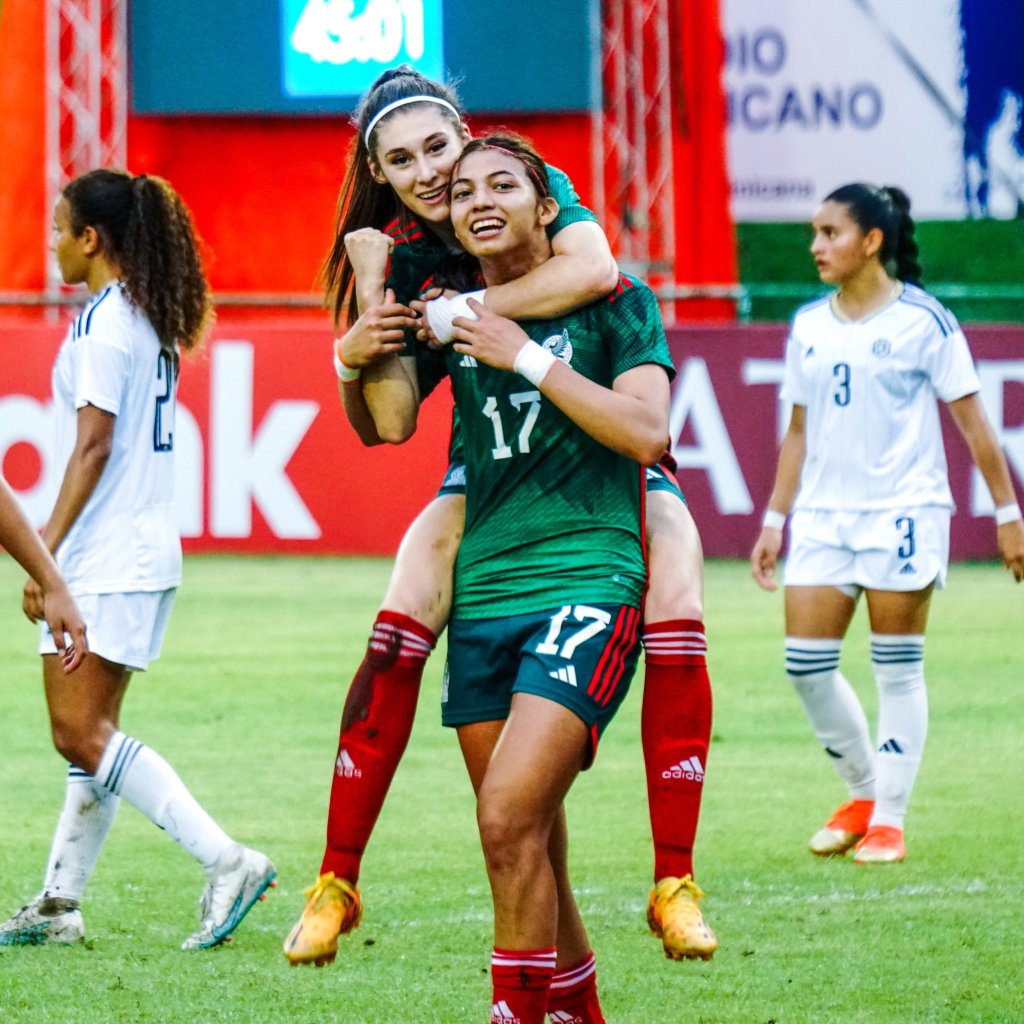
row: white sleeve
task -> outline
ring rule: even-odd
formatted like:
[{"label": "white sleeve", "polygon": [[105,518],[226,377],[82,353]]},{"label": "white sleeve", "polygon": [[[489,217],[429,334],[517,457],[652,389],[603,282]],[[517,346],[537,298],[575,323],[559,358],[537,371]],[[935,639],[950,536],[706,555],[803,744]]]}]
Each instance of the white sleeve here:
[{"label": "white sleeve", "polygon": [[97,332],[82,336],[75,343],[72,354],[75,371],[75,408],[80,409],[88,404],[115,415],[120,412],[122,397],[131,374],[131,353],[111,335]]},{"label": "white sleeve", "polygon": [[952,333],[944,335],[936,329],[924,350],[924,367],[939,398],[948,403],[980,390],[980,383],[965,336],[958,326]]},{"label": "white sleeve", "polygon": [[797,337],[795,320],[786,343],[784,377],[780,397],[784,400],[796,405],[807,406],[807,383],[802,373],[804,361],[803,356],[804,347]]}]

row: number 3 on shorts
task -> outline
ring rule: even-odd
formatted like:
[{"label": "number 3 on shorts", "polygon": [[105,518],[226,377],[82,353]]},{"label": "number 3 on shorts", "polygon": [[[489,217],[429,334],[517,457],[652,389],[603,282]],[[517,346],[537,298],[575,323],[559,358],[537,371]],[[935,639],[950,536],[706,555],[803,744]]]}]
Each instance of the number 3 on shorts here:
[{"label": "number 3 on shorts", "polygon": [[[545,639],[536,646],[536,653],[544,655],[555,655],[571,661],[577,647],[581,644],[602,632],[609,625],[611,617],[609,613],[601,609],[583,605],[567,606],[563,607],[551,617],[551,624]],[[574,622],[583,624],[574,630],[565,630],[566,621],[571,615]]]}]

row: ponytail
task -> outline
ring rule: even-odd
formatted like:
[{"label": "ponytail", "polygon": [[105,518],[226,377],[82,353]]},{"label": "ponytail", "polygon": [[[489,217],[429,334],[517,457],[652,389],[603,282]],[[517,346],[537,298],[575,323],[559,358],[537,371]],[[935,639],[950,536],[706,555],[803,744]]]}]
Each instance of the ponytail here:
[{"label": "ponytail", "polygon": [[923,273],[919,260],[919,248],[915,238],[915,224],[910,214],[911,201],[906,192],[896,186],[878,187],[863,183],[854,183],[840,187],[825,197],[825,201],[832,201],[845,206],[851,218],[864,233],[876,228],[882,232],[883,240],[878,256],[881,263],[898,279],[906,283],[920,285]]},{"label": "ponytail", "polygon": [[61,191],[70,208],[71,229],[77,237],[89,225],[96,230],[102,250],[118,267],[128,301],[148,318],[164,349],[172,353],[176,345],[187,351],[199,345],[213,321],[213,309],[194,227],[187,207],[168,182],[158,177],[143,174],[135,177],[122,171],[98,169],[74,179]]}]

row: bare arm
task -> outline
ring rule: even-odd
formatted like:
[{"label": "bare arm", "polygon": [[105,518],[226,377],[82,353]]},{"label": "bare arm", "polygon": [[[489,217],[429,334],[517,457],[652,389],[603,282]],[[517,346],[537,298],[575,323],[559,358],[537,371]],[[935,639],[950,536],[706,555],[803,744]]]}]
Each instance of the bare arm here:
[{"label": "bare arm", "polygon": [[618,283],[618,268],[603,230],[595,222],[577,222],[564,227],[552,240],[553,258],[516,280],[487,288],[485,305],[498,314],[515,320],[548,318],[563,315],[608,295]]},{"label": "bare arm", "polygon": [[[806,452],[805,425],[806,411],[804,406],[794,405],[788,429],[781,445],[773,491],[768,503],[768,508],[785,516],[789,514],[796,496]],[[755,580],[765,590],[773,591],[777,589],[775,570],[782,543],[782,528],[763,526],[750,557],[751,568]]]},{"label": "bare arm", "polygon": [[[663,452],[668,437],[669,379],[664,368],[655,364],[643,364],[619,375],[610,390],[580,374],[568,364],[555,360],[537,389],[585,431],[605,446],[644,465],[655,464]],[[479,320],[460,319],[455,332],[455,349],[497,369],[513,371],[517,354],[527,344],[535,345],[518,324],[496,314],[473,300],[472,306]],[[524,387],[537,386],[524,379]]]},{"label": "bare arm", "polygon": [[[976,392],[948,404],[950,411],[971,452],[972,457],[983,477],[997,507],[1003,507],[1017,502],[1007,461]],[[1017,518],[998,527],[997,536],[1001,557],[1018,582],[1024,579],[1024,522]]]}]

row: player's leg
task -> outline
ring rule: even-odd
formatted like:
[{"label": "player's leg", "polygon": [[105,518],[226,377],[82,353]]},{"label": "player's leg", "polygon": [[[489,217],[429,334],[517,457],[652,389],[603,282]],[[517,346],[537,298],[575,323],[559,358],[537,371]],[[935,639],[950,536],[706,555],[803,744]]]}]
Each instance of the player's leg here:
[{"label": "player's leg", "polygon": [[[568,869],[568,837],[564,807],[559,811],[551,831],[547,852],[555,874],[558,909],[558,924],[556,938],[556,962],[547,1009],[549,1014],[562,1014],[556,1020],[573,1020],[581,1024],[603,1024],[604,1020],[597,992],[596,960],[572,890]],[[459,729],[459,742],[474,790],[478,794],[493,752],[505,723],[501,721],[490,721],[464,726]]]},{"label": "player's leg", "polygon": [[655,858],[654,882],[647,907],[650,930],[661,939],[668,958],[711,958],[718,944],[697,903],[703,894],[694,882],[693,849],[698,823],[711,732],[712,694],[707,667],[705,631],[703,621],[703,555],[699,534],[680,492],[659,466],[648,472],[646,524],[648,547],[649,587],[646,599],[643,636],[645,669],[641,726]]},{"label": "player's leg", "polygon": [[905,857],[904,820],[926,741],[928,722],[928,704],[923,662],[924,638],[933,586],[914,592],[866,591],[871,631],[871,661],[879,696],[879,713],[876,762],[876,800],[868,831],[853,857],[858,864],[899,862]]},{"label": "player's leg", "polygon": [[786,668],[788,676],[802,703],[820,744],[848,789],[850,799],[839,807],[810,841],[810,851],[821,856],[842,855],[865,834],[874,799],[875,771],[873,751],[866,717],[860,701],[839,668],[842,642],[856,607],[856,591],[832,586],[791,585],[787,584],[785,592],[786,638]]},{"label": "player's leg", "polygon": [[525,1024],[542,1024],[547,1012],[559,938],[559,869],[551,862],[554,831],[561,818],[562,801],[585,760],[590,744],[590,731],[572,710],[531,693],[518,693],[513,697],[511,712],[491,758],[478,795],[478,822],[494,907],[494,949],[492,957],[493,1003]]},{"label": "player's leg", "polygon": [[[87,612],[91,651],[76,673],[66,676],[57,654],[43,654],[44,684],[54,743],[60,753],[110,795],[127,800],[203,865],[208,879],[201,903],[201,926],[185,943],[184,948],[210,947],[226,939],[276,876],[269,859],[232,841],[192,796],[172,767],[155,751],[119,730],[120,708],[132,674],[131,664],[142,670],[158,655],[173,600],[173,590],[160,594],[110,594],[97,597],[91,618]],[[67,829],[58,827],[50,862],[74,861],[81,855],[70,849],[72,836]],[[90,873],[100,846],[93,835],[90,843],[95,849],[82,855],[92,862],[80,861],[76,870],[79,876]]]},{"label": "player's leg", "polygon": [[465,499],[461,490],[444,489],[416,518],[402,540],[382,606],[373,628],[366,653],[350,685],[343,712],[330,795],[326,833],[327,840],[318,881],[310,888],[302,915],[285,940],[284,954],[293,965],[331,963],[337,954],[337,938],[358,926],[362,907],[357,885],[363,855],[412,729],[422,677],[427,658],[447,620],[451,600],[453,568],[464,525]]}]

